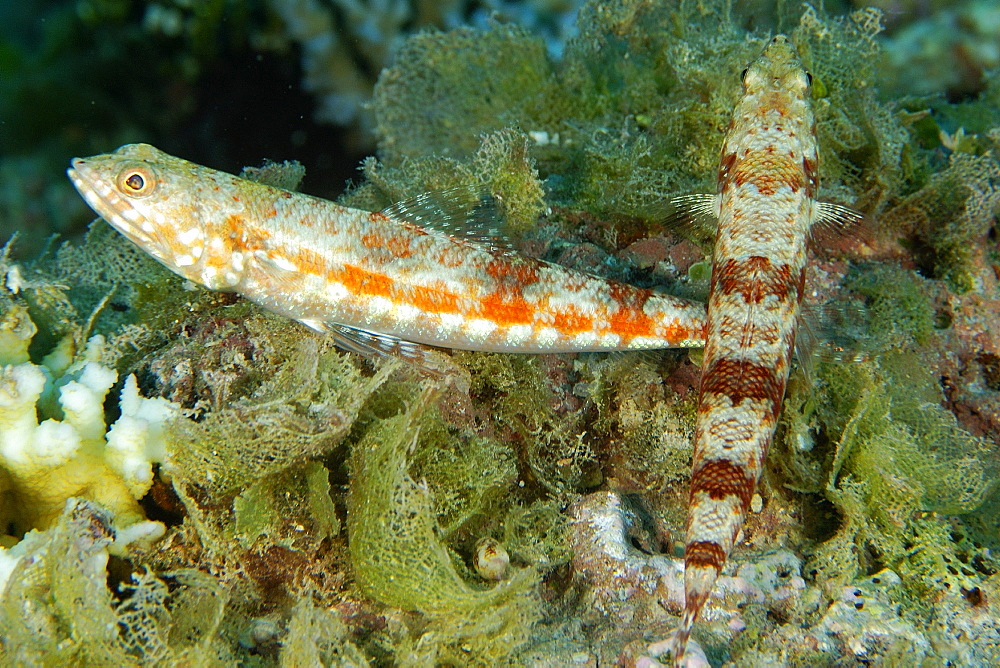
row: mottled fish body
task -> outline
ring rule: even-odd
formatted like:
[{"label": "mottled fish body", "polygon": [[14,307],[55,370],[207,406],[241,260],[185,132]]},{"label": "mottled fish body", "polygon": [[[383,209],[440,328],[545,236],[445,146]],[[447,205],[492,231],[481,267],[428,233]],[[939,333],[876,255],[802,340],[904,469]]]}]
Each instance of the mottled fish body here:
[{"label": "mottled fish body", "polygon": [[482,351],[529,353],[627,350],[702,346],[706,313],[702,305],[518,255],[458,232],[460,220],[440,220],[431,194],[373,213],[254,182],[173,157],[149,145],[133,144],[109,154],[73,160],[68,176],[91,207],[114,227],[175,273],[209,289],[236,292],[267,309],[301,322],[314,329],[333,333],[346,348],[368,352],[415,352],[418,344]]},{"label": "mottled fish body", "polygon": [[792,44],[784,35],[775,36],[743,75],[743,95],[736,108],[724,141],[715,197],[706,197],[695,207],[718,216],[708,312],[708,323],[696,422],[685,553],[685,610],[674,643],[674,663],[682,666],[689,635],[741,530],[775,430],[790,369],[803,290],[809,231],[815,221],[838,223],[857,217],[844,208],[816,202],[818,156],[814,120],[810,104],[810,76],[802,67]]}]

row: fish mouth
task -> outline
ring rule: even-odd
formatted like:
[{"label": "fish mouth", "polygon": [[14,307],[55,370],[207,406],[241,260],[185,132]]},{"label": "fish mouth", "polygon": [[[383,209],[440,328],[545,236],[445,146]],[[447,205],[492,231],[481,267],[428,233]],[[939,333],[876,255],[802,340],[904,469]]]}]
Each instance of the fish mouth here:
[{"label": "fish mouth", "polygon": [[74,157],[71,161],[71,167],[67,169],[67,175],[74,186],[90,207],[101,217],[133,241],[147,249],[156,248],[158,244],[149,223],[141,213],[135,209],[129,201],[116,192],[115,187],[84,159]]}]

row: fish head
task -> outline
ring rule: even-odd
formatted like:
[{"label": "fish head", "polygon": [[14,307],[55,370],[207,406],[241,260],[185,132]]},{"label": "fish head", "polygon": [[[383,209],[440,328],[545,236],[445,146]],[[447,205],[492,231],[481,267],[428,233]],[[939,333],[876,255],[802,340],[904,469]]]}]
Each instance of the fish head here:
[{"label": "fish head", "polygon": [[744,95],[755,95],[772,91],[789,95],[799,99],[807,99],[811,94],[811,75],[803,68],[793,43],[784,35],[776,35],[767,44],[759,57],[755,60],[743,71],[742,79]]},{"label": "fish head", "polygon": [[93,210],[138,246],[175,273],[209,288],[219,290],[235,289],[242,277],[242,266],[232,267],[233,240],[218,233],[219,221],[241,216],[243,212],[239,198],[228,197],[226,188],[235,177],[169,155],[147,144],[128,144],[111,153],[85,158],[74,158],[67,173],[73,184]]}]

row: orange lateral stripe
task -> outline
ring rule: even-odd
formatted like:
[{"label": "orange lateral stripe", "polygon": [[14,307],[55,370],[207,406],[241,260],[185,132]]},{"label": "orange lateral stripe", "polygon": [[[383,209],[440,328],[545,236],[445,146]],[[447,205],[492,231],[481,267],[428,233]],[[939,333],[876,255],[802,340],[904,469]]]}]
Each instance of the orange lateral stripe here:
[{"label": "orange lateral stripe", "polygon": [[350,293],[361,296],[380,296],[390,298],[394,297],[393,292],[394,281],[383,274],[368,271],[352,265],[344,265],[343,271],[328,271],[328,280],[342,283]]},{"label": "orange lateral stripe", "polygon": [[300,272],[321,276],[325,274],[327,264],[326,259],[320,254],[307,248],[300,248],[293,259]]},{"label": "orange lateral stripe", "polygon": [[499,292],[495,292],[488,295],[481,300],[481,306],[478,311],[481,316],[503,327],[507,327],[515,325],[532,323],[534,319],[534,310],[519,293],[515,294]]},{"label": "orange lateral stripe", "polygon": [[572,336],[582,332],[592,331],[594,328],[594,322],[592,318],[580,311],[577,307],[570,305],[563,310],[555,312],[554,317],[554,325],[555,329],[568,336]]},{"label": "orange lateral stripe", "polygon": [[426,313],[459,313],[459,297],[450,291],[437,287],[415,287],[409,302],[415,307]]}]

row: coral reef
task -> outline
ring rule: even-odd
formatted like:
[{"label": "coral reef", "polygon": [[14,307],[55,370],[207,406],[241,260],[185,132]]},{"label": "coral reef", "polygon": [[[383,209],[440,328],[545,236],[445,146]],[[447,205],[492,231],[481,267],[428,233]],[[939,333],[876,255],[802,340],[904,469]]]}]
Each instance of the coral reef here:
[{"label": "coral reef", "polygon": [[[808,270],[809,297],[862,335],[852,343],[835,330],[814,362],[793,375],[770,461],[737,547],[695,635],[707,665],[1000,662],[997,454],[1000,431],[1000,251],[996,238],[1000,172],[1000,83],[977,55],[978,89],[927,98],[954,81],[902,74],[925,66],[903,24],[886,40],[874,9],[838,17],[781,3],[754,11],[726,3],[587,2],[579,11],[575,37],[536,31],[538,23],[559,24],[575,3],[447,3],[272,0],[266,3],[77,3],[75,12],[107,44],[98,64],[120,74],[123,48],[152,36],[168,47],[145,61],[171,99],[156,119],[163,134],[183,143],[192,90],[212,75],[213,52],[246,46],[297,60],[322,118],[343,120],[370,112],[378,148],[342,201],[372,211],[422,191],[461,187],[493,192],[513,246],[544,259],[689,296],[703,294],[712,261],[700,230],[668,227],[662,202],[674,194],[713,190],[721,132],[739,92],[739,73],[772,31],[789,32],[813,76],[823,198],[859,207],[870,220],[866,233],[831,239]],[[699,355],[695,350],[641,356],[442,354],[443,379],[420,378],[404,365],[339,353],[330,341],[231,296],[191,288],[98,221],[83,238],[20,262],[0,254],[0,517],[11,534],[0,541],[0,663],[315,665],[655,664],[682,607],[683,586],[678,537],[683,528]],[[12,170],[3,225],[44,218],[57,230],[75,205],[34,177],[41,167],[5,157],[0,169]],[[110,86],[85,143],[104,151],[139,130],[150,96],[132,106]],[[297,188],[303,169],[288,162],[245,171],[246,177]],[[78,137],[80,120],[60,121],[55,106],[38,123]],[[0,91],[28,89],[29,57]],[[274,145],[240,135],[255,161]],[[58,47],[39,80],[68,63]],[[487,20],[477,8],[487,6],[522,18]],[[48,247],[37,235],[22,247],[31,254]],[[446,29],[403,36],[429,23]]]},{"label": "coral reef", "polygon": [[992,3],[981,0],[967,0],[940,6],[940,10],[905,25],[885,39],[885,49],[891,69],[896,76],[884,79],[887,92],[908,95],[934,95],[944,91],[950,99],[973,97],[980,92],[989,72],[1000,66],[1000,54],[995,47],[1000,28],[1000,10]]},{"label": "coral reef", "polygon": [[[0,368],[0,465],[6,478],[4,523],[18,532],[51,526],[70,497],[88,498],[109,508],[121,528],[144,519],[137,502],[152,488],[153,464],[164,460],[163,422],[178,414],[178,406],[160,398],[146,399],[140,396],[134,375],[127,378],[120,396],[120,416],[110,427],[106,426],[103,407],[106,396],[117,379],[117,372],[98,363],[104,337],[93,337],[79,359],[53,381],[50,368],[22,360]],[[4,323],[19,322],[7,330],[19,329],[22,337],[4,352],[8,361],[24,358],[35,328],[23,309],[14,306],[5,314]],[[61,421],[50,417],[39,423],[39,412],[63,415]],[[163,528],[146,527],[143,531],[159,538]],[[40,401],[44,393],[50,395],[49,401]],[[58,403],[50,398],[58,390]]]},{"label": "coral reef", "polygon": [[514,3],[490,0],[484,2],[407,0],[360,1],[356,0],[268,0],[268,7],[284,21],[286,38],[300,46],[305,89],[317,97],[318,103],[315,113],[318,120],[346,126],[353,125],[370,132],[373,122],[367,104],[371,98],[376,75],[398,57],[397,52],[408,36],[428,28],[455,29],[472,21],[472,27],[481,29],[489,22],[517,24],[535,34],[544,35],[549,52],[561,52],[567,33],[579,1]]}]

